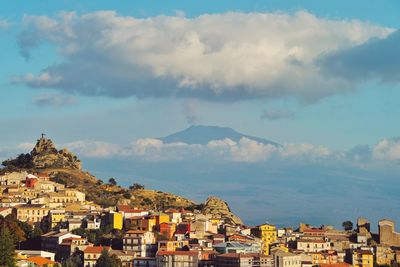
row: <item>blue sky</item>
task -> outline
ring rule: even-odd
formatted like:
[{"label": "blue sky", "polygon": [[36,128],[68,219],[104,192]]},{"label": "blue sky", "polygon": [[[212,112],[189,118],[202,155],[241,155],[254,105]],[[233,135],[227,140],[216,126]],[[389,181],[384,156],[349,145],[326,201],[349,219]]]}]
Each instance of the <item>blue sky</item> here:
[{"label": "blue sky", "polygon": [[[207,176],[220,175],[223,182],[231,174],[225,170],[229,164],[238,164],[243,167],[243,174],[261,178],[265,170],[258,166],[255,174],[252,164],[270,164],[270,153],[274,154],[283,167],[284,158],[295,150],[307,159],[290,158],[290,169],[278,177],[293,177],[297,164],[306,164],[304,178],[318,176],[328,179],[338,164],[345,170],[343,175],[333,175],[339,180],[346,176],[382,176],[392,182],[393,175],[387,168],[396,172],[400,156],[398,100],[400,96],[399,1],[316,1],[117,1],[16,1],[0,3],[0,48],[2,52],[2,65],[0,72],[0,120],[1,126],[0,157],[5,158],[30,145],[44,131],[60,145],[70,144],[75,151],[88,161],[88,168],[101,176],[111,175],[112,165],[125,166],[114,175],[129,184],[129,177],[134,170],[123,165],[127,161],[136,166],[135,178],[155,186],[162,175],[166,159],[174,168],[170,168],[171,181],[190,174],[199,158],[191,158],[187,170],[177,171],[182,163],[178,155],[194,151],[207,156],[210,148],[179,148],[152,143],[145,138],[161,137],[195,124],[227,126],[246,134],[266,138],[288,146],[281,151],[270,151],[268,147],[245,143],[227,147],[218,143],[218,148],[229,154],[220,164],[209,166]],[[146,140],[145,144],[158,147],[160,155],[150,160],[154,166],[149,167],[149,152],[139,153],[142,143],[137,141]],[[326,168],[321,173],[315,172],[317,154]],[[174,188],[169,181],[160,188],[184,193],[185,188]],[[226,192],[222,194],[239,206],[249,200],[239,200]],[[213,193],[201,188],[198,198]],[[373,170],[360,166],[373,162]],[[343,161],[351,154],[350,167]],[[274,178],[271,172],[266,179],[271,183]],[[96,165],[106,157],[108,164]],[[244,205],[238,212],[245,213]],[[360,152],[360,145],[367,149]]]}]

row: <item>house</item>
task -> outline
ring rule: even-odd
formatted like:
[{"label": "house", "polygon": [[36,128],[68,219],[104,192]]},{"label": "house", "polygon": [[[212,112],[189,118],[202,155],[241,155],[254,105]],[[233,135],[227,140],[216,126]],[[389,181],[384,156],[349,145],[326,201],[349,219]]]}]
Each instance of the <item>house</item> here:
[{"label": "house", "polygon": [[352,265],[355,267],[373,267],[374,265],[374,255],[372,251],[368,249],[358,248],[353,251],[352,258]]},{"label": "house", "polygon": [[93,245],[89,243],[87,239],[83,237],[78,238],[76,237],[70,237],[62,240],[62,241],[59,245],[58,251],[59,257],[59,259],[64,260],[71,256],[77,249],[81,251],[83,251],[89,246],[93,246]]},{"label": "house", "polygon": [[171,222],[166,222],[159,224],[158,228],[158,232],[162,235],[166,237],[167,239],[171,239],[173,236],[176,230],[176,224]]},{"label": "house", "polygon": [[50,252],[42,250],[18,250],[14,251],[16,252],[18,258],[26,258],[38,256],[54,261],[55,259],[55,253]]},{"label": "house", "polygon": [[281,250],[276,250],[273,255],[274,259],[275,267],[302,267],[302,257],[301,255],[283,251]]},{"label": "house", "polygon": [[50,210],[49,213],[49,218],[50,226],[52,229],[59,225],[61,222],[65,222],[66,220],[66,216],[65,209],[57,209],[53,210]]},{"label": "house", "polygon": [[268,256],[261,254],[255,254],[233,253],[228,253],[226,254],[217,255],[215,259],[215,267],[274,267],[274,262],[272,256]]},{"label": "house", "polygon": [[132,208],[128,205],[118,205],[116,210],[122,214],[124,219],[128,219],[134,217],[141,217],[146,216],[150,213],[148,211],[139,209],[134,209]]},{"label": "house", "polygon": [[114,212],[110,212],[109,215],[109,219],[111,224],[114,230],[115,229],[122,230],[123,226],[123,217],[122,213]]},{"label": "house", "polygon": [[38,266],[42,266],[49,267],[58,266],[58,263],[54,261],[48,259],[40,256],[37,256],[33,257],[27,258],[27,262],[29,263],[29,266],[34,266],[34,267]]},{"label": "house", "polygon": [[6,217],[7,215],[12,214],[12,208],[10,207],[0,207],[0,216]]},{"label": "house", "polygon": [[131,267],[135,266],[133,263],[134,258],[136,258],[136,253],[132,251],[110,250],[110,255],[115,255],[118,259],[120,263],[119,267]]},{"label": "house", "polygon": [[199,257],[199,253],[195,251],[159,251],[156,256],[156,263],[157,267],[174,267],[178,266],[185,267],[198,267]]},{"label": "house", "polygon": [[170,208],[165,211],[165,214],[168,214],[170,218],[170,221],[177,224],[177,223],[181,223],[182,221],[182,215],[181,211],[174,209]]},{"label": "house", "polygon": [[43,217],[47,216],[49,212],[49,209],[44,206],[46,205],[38,204],[25,204],[15,207],[14,206],[13,212],[16,216],[18,220],[25,222],[39,223],[42,221]]},{"label": "house", "polygon": [[103,250],[111,251],[111,248],[109,247],[97,246],[89,246],[83,251],[84,253],[84,267],[94,267],[98,258],[100,257]]},{"label": "house", "polygon": [[56,253],[56,261],[57,259],[58,261],[61,256],[60,245],[65,239],[72,238],[81,238],[81,236],[73,234],[68,232],[64,232],[52,231],[41,236],[41,247],[43,250],[52,252]]},{"label": "house", "polygon": [[123,239],[123,249],[126,251],[131,251],[135,252],[138,257],[154,257],[157,248],[157,244],[155,236],[153,232],[147,231],[133,230],[129,230],[124,234]]},{"label": "house", "polygon": [[164,240],[162,241],[158,241],[158,251],[171,251],[182,250],[186,245],[188,248],[189,244],[189,241],[187,240],[182,240],[178,241],[172,240]]},{"label": "house", "polygon": [[258,243],[249,243],[229,242],[222,242],[224,243],[220,243],[213,246],[216,251],[222,254],[231,253],[259,253],[263,250],[262,249],[261,245]]},{"label": "house", "polygon": [[157,267],[156,262],[156,258],[154,257],[142,257],[140,258],[134,258],[133,261],[133,266],[136,267]]},{"label": "house", "polygon": [[331,249],[330,242],[327,241],[322,239],[300,239],[296,241],[297,245],[297,250],[300,250],[306,252],[306,253],[311,252],[318,252],[325,251]]},{"label": "house", "polygon": [[276,227],[275,225],[267,224],[263,224],[251,229],[251,233],[255,236],[262,239],[263,245],[263,252],[265,255],[269,255],[269,248],[271,244],[277,241],[277,232]]}]

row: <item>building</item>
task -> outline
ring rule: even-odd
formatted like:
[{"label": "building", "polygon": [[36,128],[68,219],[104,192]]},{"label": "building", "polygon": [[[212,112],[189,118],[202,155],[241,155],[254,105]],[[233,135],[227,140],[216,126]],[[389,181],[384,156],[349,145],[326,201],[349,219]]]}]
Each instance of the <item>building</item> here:
[{"label": "building", "polygon": [[133,262],[133,261],[136,256],[136,255],[134,252],[130,251],[112,250],[111,249],[110,254],[112,257],[113,255],[117,258],[120,263],[119,267],[131,267],[135,266]]},{"label": "building", "polygon": [[66,220],[66,214],[64,209],[59,209],[55,210],[50,210],[49,212],[49,216],[50,226],[52,229],[59,225],[61,222],[65,222]]},{"label": "building", "polygon": [[148,211],[144,210],[131,208],[129,205],[118,205],[116,210],[122,214],[124,219],[128,219],[134,217],[141,217],[146,216],[150,213]]},{"label": "building", "polygon": [[89,246],[83,251],[84,253],[84,267],[94,267],[98,258],[100,257],[103,250],[106,250],[110,252],[111,248],[110,247],[96,246]]},{"label": "building", "polygon": [[176,266],[183,267],[198,267],[199,259],[199,253],[195,251],[161,251],[157,253],[156,259],[156,263],[157,267],[178,267]]},{"label": "building", "polygon": [[156,267],[156,258],[154,257],[144,257],[140,258],[134,258],[133,261],[133,266],[136,267]]},{"label": "building", "polygon": [[264,224],[256,227],[251,230],[252,234],[257,237],[262,239],[263,245],[263,252],[265,255],[269,255],[269,248],[271,244],[277,241],[277,233],[276,226],[269,224]]},{"label": "building", "polygon": [[324,252],[314,252],[310,253],[312,262],[314,265],[327,264],[333,264],[338,263],[338,256],[336,251],[332,250]]},{"label": "building", "polygon": [[25,222],[39,223],[42,221],[43,217],[47,216],[49,212],[49,209],[44,206],[46,205],[38,204],[26,204],[16,207],[14,207],[14,213],[16,216],[18,220]]},{"label": "building", "polygon": [[185,247],[189,247],[189,241],[187,240],[164,240],[158,242],[158,251],[170,251],[183,250],[181,249]]},{"label": "building", "polygon": [[171,239],[173,236],[176,230],[176,224],[171,222],[167,223],[165,222],[160,224],[159,223],[158,229],[159,233],[169,239]]},{"label": "building", "polygon": [[56,253],[56,260],[60,260],[59,259],[62,255],[60,246],[63,241],[69,238],[81,238],[81,236],[77,235],[67,232],[62,232],[52,231],[41,236],[41,246],[42,250],[48,251],[51,252]]},{"label": "building", "polygon": [[395,253],[391,248],[390,246],[380,244],[375,246],[375,260],[377,265],[391,265],[392,263],[395,259]]},{"label": "building", "polygon": [[263,254],[262,246],[258,243],[249,243],[229,242],[225,242],[217,244],[213,246],[216,251],[222,254],[231,253],[246,253],[244,254],[251,253],[258,253],[262,252]]},{"label": "building", "polygon": [[395,229],[395,222],[391,220],[387,219],[386,219],[379,221],[378,225],[379,227],[379,234],[380,244],[386,245],[399,247],[400,245],[400,233],[396,232]]},{"label": "building", "polygon": [[318,239],[300,239],[296,241],[297,245],[297,250],[299,250],[303,251],[307,253],[312,252],[317,252],[326,251],[330,249],[330,242],[324,240]]},{"label": "building", "polygon": [[135,252],[138,257],[154,257],[157,249],[157,244],[155,236],[153,232],[147,231],[133,230],[129,230],[124,234],[123,239],[123,249],[126,251],[131,251]]},{"label": "building", "polygon": [[233,253],[228,253],[226,254],[217,255],[215,259],[215,267],[274,267],[274,261],[272,256],[268,256],[261,254],[255,254]]},{"label": "building", "polygon": [[113,228],[114,229],[122,230],[123,226],[123,215],[120,213],[116,212],[112,212],[108,215],[110,216],[110,221]]},{"label": "building", "polygon": [[273,254],[274,258],[275,267],[302,267],[302,257],[301,255],[283,251],[279,250],[278,250]]},{"label": "building", "polygon": [[371,251],[367,249],[363,249],[359,248],[354,250],[352,256],[352,265],[355,267],[373,267],[374,265],[374,255]]}]

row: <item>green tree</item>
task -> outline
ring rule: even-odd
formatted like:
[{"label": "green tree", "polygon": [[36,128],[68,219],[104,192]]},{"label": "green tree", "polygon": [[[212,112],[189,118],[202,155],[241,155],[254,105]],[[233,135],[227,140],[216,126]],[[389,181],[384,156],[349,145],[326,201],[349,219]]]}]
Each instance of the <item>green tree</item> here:
[{"label": "green tree", "polygon": [[117,185],[117,183],[115,179],[116,178],[110,178],[108,182],[110,185]]},{"label": "green tree", "polygon": [[130,199],[132,196],[129,192],[125,192],[123,195],[124,198],[126,199]]},{"label": "green tree", "polygon": [[129,186],[129,189],[134,190],[142,190],[146,187],[145,186],[137,183],[135,183],[131,186]]},{"label": "green tree", "polygon": [[14,239],[9,230],[4,224],[1,229],[0,238],[0,266],[14,267],[15,266],[15,248]]},{"label": "green tree", "polygon": [[116,256],[110,256],[107,250],[105,249],[104,248],[101,254],[101,255],[96,262],[95,267],[118,267],[118,260],[114,257]]},{"label": "green tree", "polygon": [[79,267],[83,266],[83,252],[78,249],[79,248],[75,248],[75,250],[71,256],[65,261],[62,263],[62,267]]},{"label": "green tree", "polygon": [[343,229],[346,231],[351,231],[353,228],[353,223],[350,221],[344,221],[342,224]]}]

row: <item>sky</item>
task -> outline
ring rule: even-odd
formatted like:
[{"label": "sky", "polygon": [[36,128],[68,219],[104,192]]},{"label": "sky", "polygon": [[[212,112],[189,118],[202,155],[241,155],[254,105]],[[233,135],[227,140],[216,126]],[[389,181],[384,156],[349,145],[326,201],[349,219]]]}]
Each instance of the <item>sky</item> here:
[{"label": "sky", "polygon": [[[24,151],[29,151],[42,131],[60,146],[68,146],[83,159],[87,169],[101,177],[116,176],[122,184],[129,185],[134,178],[150,187],[174,192],[202,201],[207,195],[214,194],[229,200],[233,209],[252,223],[268,220],[280,224],[294,224],[301,219],[313,222],[338,224],[339,220],[366,214],[374,220],[398,212],[399,197],[392,190],[399,187],[398,176],[400,153],[398,100],[400,96],[400,1],[248,1],[65,1],[16,1],[0,3],[0,44],[2,65],[0,69],[0,158],[7,158]],[[184,129],[192,125],[209,125],[230,127],[242,133],[278,142],[282,147],[273,147],[250,140],[212,140],[205,146],[184,143],[166,144],[155,139]],[[378,207],[390,199],[391,204],[380,212]],[[337,211],[337,216],[327,212],[334,207]],[[266,212],[255,212],[255,204]],[[189,192],[198,183],[197,190]]]}]

